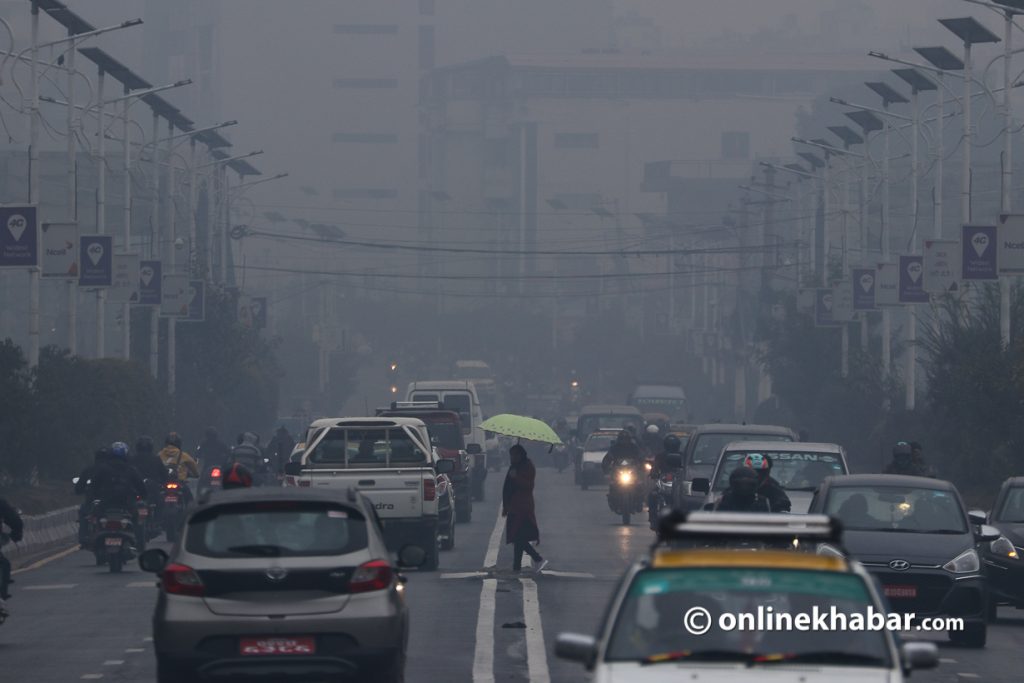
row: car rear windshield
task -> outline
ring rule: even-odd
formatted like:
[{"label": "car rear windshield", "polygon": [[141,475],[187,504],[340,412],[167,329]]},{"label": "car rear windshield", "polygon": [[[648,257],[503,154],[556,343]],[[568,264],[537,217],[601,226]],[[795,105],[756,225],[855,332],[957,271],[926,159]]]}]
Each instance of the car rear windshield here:
[{"label": "car rear windshield", "polygon": [[638,433],[643,430],[644,425],[642,418],[632,414],[605,414],[603,415],[593,415],[581,416],[578,421],[578,430],[580,434],[588,435],[595,431],[604,429],[611,430],[621,430],[626,428],[631,425],[636,429]]},{"label": "car rear windshield", "polygon": [[729,451],[724,454],[715,482],[714,491],[721,491],[728,487],[729,476],[738,467],[742,466],[746,457],[751,454],[760,454],[769,457],[772,463],[771,475],[784,489],[792,491],[814,491],[826,477],[842,475],[848,473],[840,457],[833,453],[819,453],[758,450],[760,451]]},{"label": "car rear windshield", "polygon": [[471,411],[471,396],[467,393],[445,393],[443,401],[445,409],[459,413],[463,434],[467,435],[471,433],[472,420]]},{"label": "car rear windshield", "polygon": [[585,443],[584,450],[589,451],[605,451],[609,450],[615,438],[614,436],[608,435],[591,435]]},{"label": "car rear windshield", "polygon": [[1017,523],[1024,523],[1024,488],[1010,488],[1000,508],[995,519],[1002,522]]},{"label": "car rear windshield", "polygon": [[426,455],[415,443],[403,428],[332,428],[308,456],[308,465],[319,466],[361,468],[374,468],[426,463],[427,459]]},{"label": "car rear windshield", "polygon": [[769,441],[790,442],[794,441],[789,435],[779,434],[757,434],[749,433],[710,433],[700,434],[697,439],[691,460],[691,464],[707,464],[716,465],[723,448],[730,443],[736,441]]},{"label": "car rear windshield", "polygon": [[357,510],[334,504],[309,501],[267,501],[214,506],[200,512],[190,519],[185,537],[186,552],[202,556],[223,558],[234,557],[292,557],[342,555],[366,548],[368,544],[367,521]]},{"label": "car rear windshield", "polygon": [[428,431],[433,444],[439,448],[450,450],[460,450],[464,448],[465,444],[459,424],[448,421],[443,422],[427,422]]},{"label": "car rear windshield", "polygon": [[[617,614],[606,654],[606,661],[658,662],[660,656],[699,661],[739,662],[774,661],[812,662],[840,666],[889,667],[890,659],[886,638],[883,631],[822,630],[801,631],[777,621],[781,627],[758,630],[755,624],[727,630],[720,628],[722,615],[755,617],[759,609],[784,617],[832,611],[846,616],[863,615],[873,603],[863,579],[854,574],[794,569],[721,567],[717,568],[653,569],[637,573]],[[690,625],[702,627],[706,622],[708,629],[695,636]],[[706,621],[690,621],[690,614],[699,613]]]},{"label": "car rear windshield", "polygon": [[918,533],[939,533],[962,534],[967,532],[966,516],[955,493],[949,490],[888,486],[837,486],[830,489],[825,507],[826,514],[838,517],[842,522],[845,529]]}]

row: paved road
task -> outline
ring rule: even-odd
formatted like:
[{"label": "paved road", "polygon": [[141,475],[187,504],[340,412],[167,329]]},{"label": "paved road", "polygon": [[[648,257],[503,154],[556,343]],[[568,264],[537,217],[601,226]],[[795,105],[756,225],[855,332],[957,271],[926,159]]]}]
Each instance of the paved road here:
[{"label": "paved road", "polygon": [[[412,632],[407,673],[410,683],[585,681],[584,669],[552,657],[553,638],[559,631],[592,631],[622,570],[648,547],[652,534],[641,523],[622,528],[606,506],[603,490],[580,491],[571,486],[571,473],[539,468],[536,502],[542,531],[541,551],[552,563],[542,576],[511,576],[511,557],[497,523],[500,476],[492,474],[488,483],[488,500],[475,506],[473,522],[457,526],[457,549],[443,554],[439,573],[411,573],[407,593],[412,613]],[[60,682],[94,680],[142,683],[155,680],[149,621],[155,598],[155,578],[134,568],[115,576],[94,566],[90,555],[76,552],[17,575],[11,620],[0,629],[0,680]],[[940,644],[943,662],[938,671],[915,673],[913,680],[949,683],[974,680],[1019,683],[1024,659],[1024,613],[1004,609],[1001,621],[991,628],[987,650],[971,650]]]}]

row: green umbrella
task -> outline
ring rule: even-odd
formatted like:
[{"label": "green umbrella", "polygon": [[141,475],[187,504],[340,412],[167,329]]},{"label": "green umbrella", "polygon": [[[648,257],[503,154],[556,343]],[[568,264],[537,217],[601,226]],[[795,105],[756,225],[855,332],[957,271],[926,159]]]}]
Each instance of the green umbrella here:
[{"label": "green umbrella", "polygon": [[563,443],[551,427],[542,421],[537,419],[510,414],[501,414],[489,418],[480,425],[483,430],[503,435],[556,445]]}]

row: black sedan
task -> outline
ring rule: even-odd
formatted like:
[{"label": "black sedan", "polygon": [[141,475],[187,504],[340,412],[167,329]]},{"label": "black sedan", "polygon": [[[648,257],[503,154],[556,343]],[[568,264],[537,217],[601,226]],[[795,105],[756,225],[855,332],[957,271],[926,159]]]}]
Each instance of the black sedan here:
[{"label": "black sedan", "polygon": [[[918,618],[938,616],[958,617],[964,619],[964,630],[949,632],[950,641],[972,647],[983,647],[986,641],[988,588],[979,553],[980,547],[1000,538],[997,530],[984,524],[984,515],[968,514],[959,493],[951,483],[923,477],[873,474],[826,478],[810,504],[809,514],[822,513],[841,519],[845,550],[861,562],[877,579],[894,612],[915,614]],[[820,551],[840,553],[838,549],[825,546]]]},{"label": "black sedan", "polygon": [[991,601],[990,606],[993,618],[997,604],[1008,604],[1020,609],[1024,608],[1024,527],[1024,477],[1013,477],[1003,482],[987,522],[1000,531],[1001,537],[984,545],[982,554],[989,580]]}]

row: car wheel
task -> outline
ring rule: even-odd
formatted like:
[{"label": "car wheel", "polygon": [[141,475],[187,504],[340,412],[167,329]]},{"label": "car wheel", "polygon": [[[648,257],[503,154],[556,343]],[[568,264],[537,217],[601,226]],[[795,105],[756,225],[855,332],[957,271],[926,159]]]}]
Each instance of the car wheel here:
[{"label": "car wheel", "polygon": [[965,622],[963,631],[950,631],[949,635],[951,642],[973,648],[985,648],[987,637],[987,624],[983,621],[979,622]]}]

